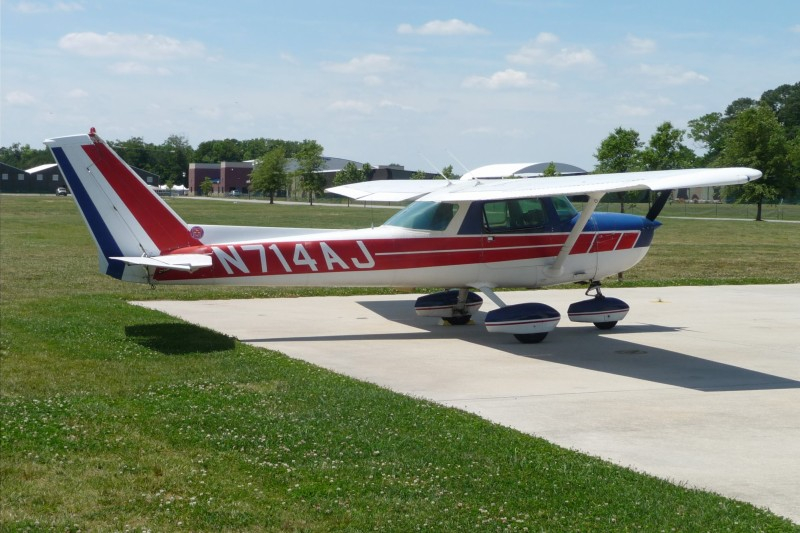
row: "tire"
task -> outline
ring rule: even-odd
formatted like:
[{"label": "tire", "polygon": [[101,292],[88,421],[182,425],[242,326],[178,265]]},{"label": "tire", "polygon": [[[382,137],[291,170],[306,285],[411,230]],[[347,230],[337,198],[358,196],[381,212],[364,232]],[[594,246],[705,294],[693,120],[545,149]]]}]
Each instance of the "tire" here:
[{"label": "tire", "polygon": [[548,333],[535,333],[533,334],[514,334],[514,337],[520,342],[524,344],[536,344],[541,342],[544,340]]},{"label": "tire", "polygon": [[611,321],[607,322],[598,322],[594,323],[595,327],[601,330],[609,330],[613,328],[614,328],[617,323],[617,321]]},{"label": "tire", "polygon": [[447,317],[443,317],[443,321],[444,321],[451,325],[456,326],[465,325],[469,323],[471,319],[471,315],[461,315],[459,316]]}]

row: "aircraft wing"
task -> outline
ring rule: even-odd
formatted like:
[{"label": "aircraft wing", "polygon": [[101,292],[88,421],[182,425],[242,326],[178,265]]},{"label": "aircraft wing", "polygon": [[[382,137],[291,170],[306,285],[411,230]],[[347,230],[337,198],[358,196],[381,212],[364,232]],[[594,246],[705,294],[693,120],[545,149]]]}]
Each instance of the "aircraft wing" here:
[{"label": "aircraft wing", "polygon": [[331,188],[326,191],[360,200],[373,201],[398,201],[424,198],[437,201],[495,200],[516,198],[615,192],[633,190],[669,190],[681,188],[743,184],[761,177],[761,172],[755,169],[738,167],[734,168],[675,170],[530,178],[479,180],[461,180],[450,182],[443,180],[387,180],[357,183]]},{"label": "aircraft wing", "polygon": [[445,180],[377,180],[355,183],[328,188],[325,191],[361,201],[378,201],[397,202],[413,200],[437,190],[444,188],[452,183]]}]

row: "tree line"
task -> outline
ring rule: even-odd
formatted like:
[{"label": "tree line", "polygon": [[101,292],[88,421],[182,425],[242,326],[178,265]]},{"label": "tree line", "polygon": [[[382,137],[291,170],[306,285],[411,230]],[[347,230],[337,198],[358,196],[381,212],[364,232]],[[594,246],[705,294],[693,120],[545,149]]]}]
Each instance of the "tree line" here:
[{"label": "tree line", "polygon": [[[759,99],[741,98],[734,101],[722,112],[713,112],[689,121],[687,130],[676,128],[669,122],[662,123],[645,144],[636,130],[618,127],[601,142],[594,155],[597,160],[596,173],[729,166],[746,166],[763,171],[763,178],[729,193],[740,201],[758,204],[758,217],[763,202],[794,198],[800,186],[800,82],[793,84],[785,84],[763,93]],[[290,183],[308,193],[310,202],[323,191],[325,184],[319,172],[323,167],[323,147],[314,140],[295,141],[261,138],[247,140],[227,139],[201,142],[195,150],[184,136],[170,135],[162,144],[147,143],[140,136],[108,143],[131,165],[159,175],[167,183],[187,185],[186,173],[190,162],[209,163],[256,160],[251,187],[273,198],[276,192],[287,188]],[[0,161],[22,169],[54,162],[49,151],[15,143],[8,147],[0,147]],[[335,178],[336,185],[369,179],[373,167],[366,163],[361,169],[349,163]],[[684,141],[690,139],[696,144],[696,150],[689,148]],[[444,169],[445,175],[454,176],[451,166]],[[291,159],[297,164],[292,170],[286,166]],[[418,172],[413,178],[425,177],[424,172]]]},{"label": "tree line", "polygon": [[[645,145],[637,131],[619,127],[601,142],[594,155],[598,162],[595,172],[622,172],[711,167],[751,167],[762,171],[763,178],[724,193],[740,202],[757,204],[757,220],[761,219],[762,203],[793,199],[800,188],[800,82],[792,85],[786,84],[763,93],[760,99],[740,98],[734,101],[722,112],[713,112],[689,121],[687,130],[675,128],[670,122],[661,123]],[[699,154],[685,144],[684,139],[691,139],[698,146]],[[618,198],[622,208],[626,197],[619,193]]]}]

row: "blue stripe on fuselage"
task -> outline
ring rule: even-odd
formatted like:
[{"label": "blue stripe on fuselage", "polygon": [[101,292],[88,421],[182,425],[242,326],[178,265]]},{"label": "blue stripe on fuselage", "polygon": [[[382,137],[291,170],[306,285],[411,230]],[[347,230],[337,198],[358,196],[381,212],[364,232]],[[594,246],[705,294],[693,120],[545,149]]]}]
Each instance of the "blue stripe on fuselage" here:
[{"label": "blue stripe on fuselage", "polygon": [[652,221],[643,216],[619,213],[595,213],[591,217],[597,232],[622,231],[641,231],[640,235],[633,247],[645,247],[650,246],[653,238],[655,229],[662,224],[658,221]]},{"label": "blue stripe on fuselage", "polygon": [[105,274],[121,280],[125,266],[123,262],[107,259],[111,257],[119,257],[124,255],[101,216],[64,152],[61,147],[53,147],[51,150],[63,172],[70,189],[84,216],[95,238],[102,253],[109,263]]}]

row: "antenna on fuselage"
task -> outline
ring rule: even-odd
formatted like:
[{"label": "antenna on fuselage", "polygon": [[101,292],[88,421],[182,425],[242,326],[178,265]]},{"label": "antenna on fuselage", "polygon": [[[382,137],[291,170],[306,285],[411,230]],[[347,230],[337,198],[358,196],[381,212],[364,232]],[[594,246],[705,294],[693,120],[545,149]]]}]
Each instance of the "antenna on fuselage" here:
[{"label": "antenna on fuselage", "polygon": [[461,166],[465,173],[469,173],[470,171],[453,153],[448,150],[446,150],[447,154],[451,157]]},{"label": "antenna on fuselage", "polygon": [[434,171],[449,183],[451,182],[451,180],[445,176],[442,172],[438,170],[431,160],[427,158],[424,154],[420,153],[420,156],[424,159],[430,164]]}]

